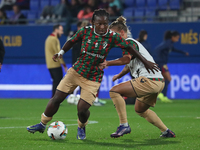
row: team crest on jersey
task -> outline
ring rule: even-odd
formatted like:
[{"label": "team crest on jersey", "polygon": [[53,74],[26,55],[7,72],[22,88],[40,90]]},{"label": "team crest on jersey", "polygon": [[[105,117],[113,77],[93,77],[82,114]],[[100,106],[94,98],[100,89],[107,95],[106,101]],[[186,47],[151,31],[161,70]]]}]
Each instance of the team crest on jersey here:
[{"label": "team crest on jersey", "polygon": [[103,43],[103,49],[105,49],[107,45],[108,45],[106,41]]}]

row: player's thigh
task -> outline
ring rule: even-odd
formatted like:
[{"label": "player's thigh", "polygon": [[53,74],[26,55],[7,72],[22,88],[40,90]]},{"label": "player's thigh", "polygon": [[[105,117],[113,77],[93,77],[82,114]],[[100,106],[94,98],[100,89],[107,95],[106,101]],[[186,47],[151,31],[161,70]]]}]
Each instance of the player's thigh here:
[{"label": "player's thigh", "polygon": [[116,85],[109,90],[120,94],[123,96],[128,97],[136,97],[137,96],[130,81],[126,81],[128,82],[119,83],[121,84]]},{"label": "player's thigh", "polygon": [[57,85],[57,90],[61,91],[65,93],[72,93],[78,85],[79,78],[78,73],[75,72],[73,68],[70,68],[67,72],[67,73],[60,82],[58,86]]},{"label": "player's thigh", "polygon": [[137,113],[141,113],[146,111],[146,110],[151,106],[147,104],[136,99],[135,104],[135,110]]},{"label": "player's thigh", "polygon": [[100,86],[100,83],[94,81],[88,80],[84,78],[85,79],[82,79],[80,83],[81,89],[81,93],[80,95],[81,99],[91,105],[92,105],[96,97],[98,90]]}]

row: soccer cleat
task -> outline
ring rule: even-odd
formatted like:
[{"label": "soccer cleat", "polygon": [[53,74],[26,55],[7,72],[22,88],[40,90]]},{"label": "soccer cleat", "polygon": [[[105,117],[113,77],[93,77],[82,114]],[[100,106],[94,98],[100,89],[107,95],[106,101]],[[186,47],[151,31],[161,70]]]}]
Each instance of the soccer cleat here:
[{"label": "soccer cleat", "polygon": [[168,129],[166,132],[167,133],[161,133],[160,137],[164,137],[167,138],[172,137],[176,137],[174,132]]},{"label": "soccer cleat", "polygon": [[113,138],[113,137],[116,138],[117,138],[124,135],[125,134],[131,133],[131,129],[130,126],[126,126],[128,127],[121,125],[118,127],[116,132],[111,134],[110,136]]},{"label": "soccer cleat", "polygon": [[46,126],[45,126],[40,123],[32,126],[29,126],[27,127],[27,131],[31,133],[34,133],[38,131],[41,133],[43,133],[45,130]]},{"label": "soccer cleat", "polygon": [[78,126],[77,133],[77,139],[82,140],[86,139],[85,128],[86,127],[82,128],[79,128]]},{"label": "soccer cleat", "polygon": [[164,97],[164,102],[167,103],[171,103],[174,102],[166,97]]}]

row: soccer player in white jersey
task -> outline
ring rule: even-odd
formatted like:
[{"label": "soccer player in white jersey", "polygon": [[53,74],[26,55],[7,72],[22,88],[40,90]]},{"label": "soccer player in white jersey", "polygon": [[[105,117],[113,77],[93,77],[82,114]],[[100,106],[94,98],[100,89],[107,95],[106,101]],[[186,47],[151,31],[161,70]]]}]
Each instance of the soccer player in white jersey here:
[{"label": "soccer player in white jersey", "polygon": [[[110,92],[110,96],[116,108],[120,122],[120,126],[116,129],[118,130],[109,136],[116,138],[122,136],[131,132],[131,129],[129,125],[127,120],[126,107],[125,101],[122,96],[129,97],[137,97],[135,104],[135,110],[138,115],[146,119],[147,121],[160,129],[161,133],[160,137],[175,137],[175,133],[168,129],[166,126],[156,114],[156,113],[148,108],[155,106],[158,94],[163,90],[165,83],[162,75],[160,70],[157,72],[148,72],[143,64],[139,59],[131,57],[131,55],[124,55],[123,57],[115,60],[106,61],[100,65],[103,68],[107,66],[122,65],[127,64],[121,72],[113,77],[113,81],[120,78],[129,72],[136,78],[126,82],[124,82],[119,84],[111,88]],[[120,34],[124,38],[134,47],[138,50],[141,55],[149,61],[154,62],[153,58],[143,46],[137,41],[131,38],[127,38],[127,34],[129,31],[126,24],[126,19],[121,16],[115,21],[111,24],[109,28],[113,31]]]}]

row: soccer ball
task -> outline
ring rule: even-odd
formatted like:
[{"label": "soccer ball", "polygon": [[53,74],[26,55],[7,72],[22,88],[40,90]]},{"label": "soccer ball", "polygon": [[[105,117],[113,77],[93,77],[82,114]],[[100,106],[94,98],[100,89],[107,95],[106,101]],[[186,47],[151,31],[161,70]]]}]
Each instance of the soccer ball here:
[{"label": "soccer ball", "polygon": [[52,123],[48,126],[47,132],[48,136],[53,140],[60,140],[65,139],[68,132],[67,126],[62,122],[60,121],[56,121]]}]

